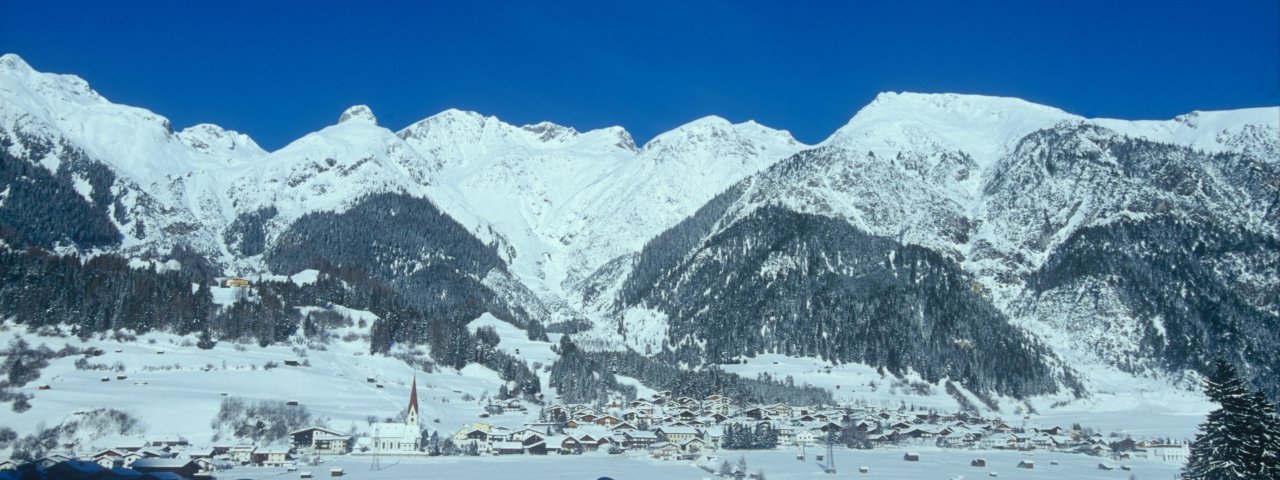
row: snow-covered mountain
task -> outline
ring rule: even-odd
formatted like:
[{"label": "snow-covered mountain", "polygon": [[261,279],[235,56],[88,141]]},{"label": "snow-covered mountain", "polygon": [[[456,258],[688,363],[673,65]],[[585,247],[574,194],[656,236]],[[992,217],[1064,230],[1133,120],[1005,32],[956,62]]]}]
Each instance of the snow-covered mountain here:
[{"label": "snow-covered mountain", "polygon": [[[1215,356],[1233,357],[1271,390],[1279,362],[1267,352],[1277,320],[1276,241],[1280,219],[1280,172],[1274,147],[1280,135],[1280,108],[1191,113],[1165,123],[1092,120],[1014,99],[958,95],[882,94],[821,145],[801,152],[740,183],[684,223],[652,240],[619,290],[614,320],[600,330],[630,332],[625,338],[637,349],[693,345],[710,358],[774,351],[881,363],[874,337],[830,352],[820,349],[861,323],[837,318],[851,311],[890,323],[918,316],[903,342],[922,342],[941,332],[956,335],[947,319],[975,293],[1013,323],[1043,341],[1068,364],[1091,373],[1112,368],[1152,375],[1203,367]],[[886,313],[876,304],[878,288],[890,288],[903,303],[917,302],[915,312]],[[719,343],[725,317],[750,324],[730,346]],[[932,371],[945,352],[934,351],[905,364],[916,371]],[[915,285],[879,287],[884,277],[899,278],[907,266]],[[916,245],[941,255],[940,259],[916,254],[904,266],[902,256]],[[777,329],[806,324],[809,330],[781,335]],[[1096,266],[1104,254],[1125,268]],[[865,241],[862,234],[889,240],[887,244]],[[1163,298],[1152,293],[1167,289],[1176,292]],[[984,316],[969,309],[970,323]]]},{"label": "snow-covered mountain", "polygon": [[[1276,241],[1280,223],[1280,107],[1190,113],[1168,121],[1090,119],[1016,99],[954,94],[884,93],[818,146],[802,145],[784,131],[712,117],[695,120],[639,145],[619,126],[584,132],[549,122],[517,127],[478,113],[447,110],[396,131],[381,126],[368,106],[350,107],[330,126],[266,153],[246,135],[205,124],[175,132],[167,119],[145,110],[111,103],[77,77],[37,72],[15,54],[0,56],[0,147],[22,170],[12,178],[42,176],[43,188],[0,192],[0,225],[27,235],[8,238],[5,245],[152,258],[183,248],[229,275],[294,274],[279,268],[306,268],[306,248],[335,265],[368,253],[369,274],[406,292],[423,286],[428,273],[447,270],[450,281],[424,291],[468,295],[517,321],[593,323],[596,327],[575,337],[601,348],[631,347],[641,352],[727,353],[775,352],[881,365],[889,361],[927,376],[967,377],[973,387],[1023,395],[1089,383],[1093,372],[1175,376],[1230,348],[1259,349],[1279,314]],[[857,343],[842,319],[822,315],[857,311],[869,325],[894,326],[881,340],[949,335],[916,350]],[[920,359],[931,355],[974,369],[1012,359],[1036,377],[968,375]],[[11,196],[53,192],[82,228],[36,221],[51,214]],[[841,351],[821,351],[805,341],[756,341],[797,325],[788,334],[824,339],[846,334]],[[1263,353],[1238,358],[1252,378],[1267,378],[1279,364]],[[914,299],[909,304],[858,310],[868,301],[895,295]],[[977,336],[1001,343],[985,356],[967,356]],[[1178,286],[1178,298],[1153,298],[1154,282]],[[1088,261],[1096,256],[1133,268],[1110,271]],[[299,247],[299,234],[319,231],[333,235]],[[1233,305],[1227,314],[1208,312],[1210,301]],[[431,223],[417,231],[405,218]],[[742,329],[709,328],[729,321]]]}]

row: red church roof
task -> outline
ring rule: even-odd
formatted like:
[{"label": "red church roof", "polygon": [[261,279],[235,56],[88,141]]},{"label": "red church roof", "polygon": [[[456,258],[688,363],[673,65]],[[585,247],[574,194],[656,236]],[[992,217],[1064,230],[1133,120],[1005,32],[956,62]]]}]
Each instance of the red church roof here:
[{"label": "red church roof", "polygon": [[409,401],[408,410],[416,413],[419,411],[418,407],[418,403],[416,387],[416,374],[415,374],[411,388],[411,395]]}]

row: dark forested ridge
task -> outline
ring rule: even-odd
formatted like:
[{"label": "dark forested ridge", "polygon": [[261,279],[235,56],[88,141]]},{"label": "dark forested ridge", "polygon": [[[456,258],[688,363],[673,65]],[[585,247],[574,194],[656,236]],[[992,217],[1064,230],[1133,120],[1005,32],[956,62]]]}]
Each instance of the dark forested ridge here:
[{"label": "dark forested ridge", "polygon": [[[326,212],[309,214],[294,222],[266,252],[267,263],[274,272],[295,272],[310,268],[337,268],[361,271],[393,289],[422,315],[452,325],[461,325],[487,312],[522,327],[533,321],[523,310],[506,306],[481,280],[492,270],[506,270],[495,247],[484,244],[446,214],[441,213],[430,201],[401,194],[378,194],[358,201],[355,206],[341,213]],[[419,328],[399,319],[384,319],[391,331]]]},{"label": "dark forested ridge", "polygon": [[[657,278],[652,290],[629,303],[663,311],[670,317],[669,354],[684,362],[729,362],[745,355],[770,352],[876,365],[898,374],[913,370],[932,382],[950,377],[971,389],[1021,396],[1056,391],[1059,380],[1074,385],[1069,373],[1058,380],[1046,362],[1052,354],[1009,324],[1006,318],[977,293],[972,280],[950,261],[933,251],[862,233],[843,221],[767,206],[701,242],[691,252],[662,252],[666,257],[681,256],[686,260],[658,272],[636,272]],[[689,224],[681,224],[666,235],[677,238]]]},{"label": "dark forested ridge", "polygon": [[1155,359],[1170,369],[1190,368],[1210,375],[1216,359],[1225,358],[1240,366],[1244,377],[1276,398],[1280,395],[1280,356],[1275,349],[1280,343],[1280,317],[1280,292],[1244,282],[1244,276],[1277,275],[1279,241],[1243,229],[1158,216],[1146,220],[1123,220],[1103,226],[1084,228],[1072,235],[1028,281],[1028,290],[1034,294],[1074,284],[1086,278],[1103,279],[1117,290],[1122,303],[1138,318],[1149,321],[1140,345],[1146,358]]},{"label": "dark forested ridge", "polygon": [[266,248],[266,231],[265,224],[276,217],[278,212],[275,206],[260,209],[250,213],[239,215],[224,232],[223,238],[230,251],[242,256],[251,256],[263,253]]},{"label": "dark forested ridge", "polygon": [[[56,174],[39,165],[15,157],[8,153],[8,139],[0,133],[0,239],[15,248],[35,247],[50,248],[56,245],[74,245],[83,248],[105,247],[119,244],[122,236],[111,220],[108,208],[111,204],[110,188],[115,176],[107,168],[79,157],[64,160]],[[88,174],[83,176],[92,188],[91,202],[76,191],[71,175],[74,168],[84,169]]]}]

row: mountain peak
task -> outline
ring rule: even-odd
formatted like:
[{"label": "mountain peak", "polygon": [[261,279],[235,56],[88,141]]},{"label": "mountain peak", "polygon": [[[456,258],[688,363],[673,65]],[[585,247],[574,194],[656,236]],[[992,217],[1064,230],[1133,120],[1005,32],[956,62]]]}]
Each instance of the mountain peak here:
[{"label": "mountain peak", "polygon": [[6,54],[0,55],[0,70],[9,71],[19,71],[28,72],[33,71],[30,65],[17,54],[8,53]]},{"label": "mountain peak", "polygon": [[877,150],[890,155],[907,150],[919,152],[961,151],[971,155],[981,166],[993,162],[1010,143],[1036,130],[1053,126],[1063,121],[1081,119],[1079,117],[1055,108],[1033,103],[1017,98],[948,93],[883,92],[863,108],[845,125],[832,134],[823,144],[865,151]]},{"label": "mountain peak", "polygon": [[371,109],[365,104],[353,106],[345,110],[341,115],[338,121],[339,124],[346,123],[347,121],[377,125],[377,121]]},{"label": "mountain peak", "polygon": [[248,156],[261,156],[267,153],[247,135],[231,130],[225,129],[217,125],[204,123],[188,127],[177,134],[178,138],[184,143],[196,150],[206,153],[218,151],[231,152]]},{"label": "mountain peak", "polygon": [[644,145],[644,150],[664,149],[681,144],[690,143],[707,145],[726,142],[747,141],[753,143],[764,143],[797,146],[799,145],[787,131],[773,129],[752,121],[735,124],[720,116],[710,115],[689,122],[669,131],[659,134]]},{"label": "mountain peak", "polygon": [[547,142],[553,140],[567,140],[575,137],[579,135],[578,131],[571,127],[562,126],[548,121],[544,121],[536,124],[522,126],[521,129],[525,131],[534,134],[540,141]]},{"label": "mountain peak", "polygon": [[1032,113],[1062,115],[1067,113],[1059,109],[1034,103],[1018,98],[971,94],[944,93],[890,92],[880,92],[872,102],[857,113],[860,115],[885,110],[901,114],[909,111],[926,112],[935,115],[941,113],[962,115],[966,113],[975,112],[985,114],[995,113],[999,114]]}]

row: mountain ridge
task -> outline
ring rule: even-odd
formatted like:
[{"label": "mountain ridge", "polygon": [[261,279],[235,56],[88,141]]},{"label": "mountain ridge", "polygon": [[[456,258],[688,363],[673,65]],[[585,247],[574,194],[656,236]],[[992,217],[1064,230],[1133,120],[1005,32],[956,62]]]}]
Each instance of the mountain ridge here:
[{"label": "mountain ridge", "polygon": [[[857,234],[932,251],[973,279],[965,298],[990,302],[1003,320],[1038,335],[1047,330],[1032,317],[1046,313],[1079,322],[1084,308],[1027,309],[1027,281],[1078,231],[1165,212],[1206,225],[1203,233],[1239,229],[1273,239],[1278,216],[1276,171],[1280,154],[1280,107],[1189,113],[1164,122],[1090,119],[1020,99],[956,94],[883,93],[818,145],[804,145],[785,132],[748,121],[735,124],[715,115],[696,119],[637,146],[625,128],[610,127],[583,132],[547,121],[518,127],[474,112],[448,109],[395,131],[379,125],[368,106],[350,106],[330,125],[268,153],[246,135],[205,123],[176,132],[166,118],[143,109],[110,103],[77,76],[38,73],[14,53],[0,57],[0,144],[13,159],[43,168],[59,179],[59,195],[77,194],[121,235],[119,244],[92,247],[142,258],[182,246],[222,267],[224,274],[275,274],[265,256],[300,218],[319,215],[329,227],[350,210],[388,212],[382,222],[394,222],[395,205],[413,205],[398,195],[426,201],[476,239],[452,251],[427,243],[409,245],[442,259],[491,248],[506,267],[487,276],[469,272],[468,288],[487,289],[484,302],[530,315],[547,324],[587,322],[596,326],[581,337],[646,350],[679,343],[648,306],[616,302],[652,240],[692,219],[711,202],[726,201],[674,255],[694,256],[708,246],[697,243],[761,212],[785,212],[770,218],[831,218]],[[1264,301],[1277,286],[1256,270],[1276,252],[1223,249],[1223,257],[1211,259],[1223,284],[1242,285],[1258,310],[1274,317],[1276,308]],[[1142,317],[1126,305],[1111,304],[1102,310],[1119,313],[1110,320],[1156,331],[1164,318]],[[760,263],[723,261],[726,269],[776,268],[789,262],[787,252],[765,252]],[[413,272],[431,263],[425,258],[376,259],[397,264],[391,271]],[[45,248],[90,252],[52,231]],[[1115,368],[1113,356],[1136,350],[1122,345],[1099,355],[1101,368]],[[1088,275],[1060,282],[1090,286],[1107,280]],[[751,232],[738,231],[728,244],[750,245]],[[1153,340],[1136,333],[1126,341],[1149,346]],[[388,194],[377,209],[361,203]],[[793,245],[822,245],[802,237]],[[1201,229],[1180,233],[1192,239]],[[689,262],[663,268],[692,268]]]}]

